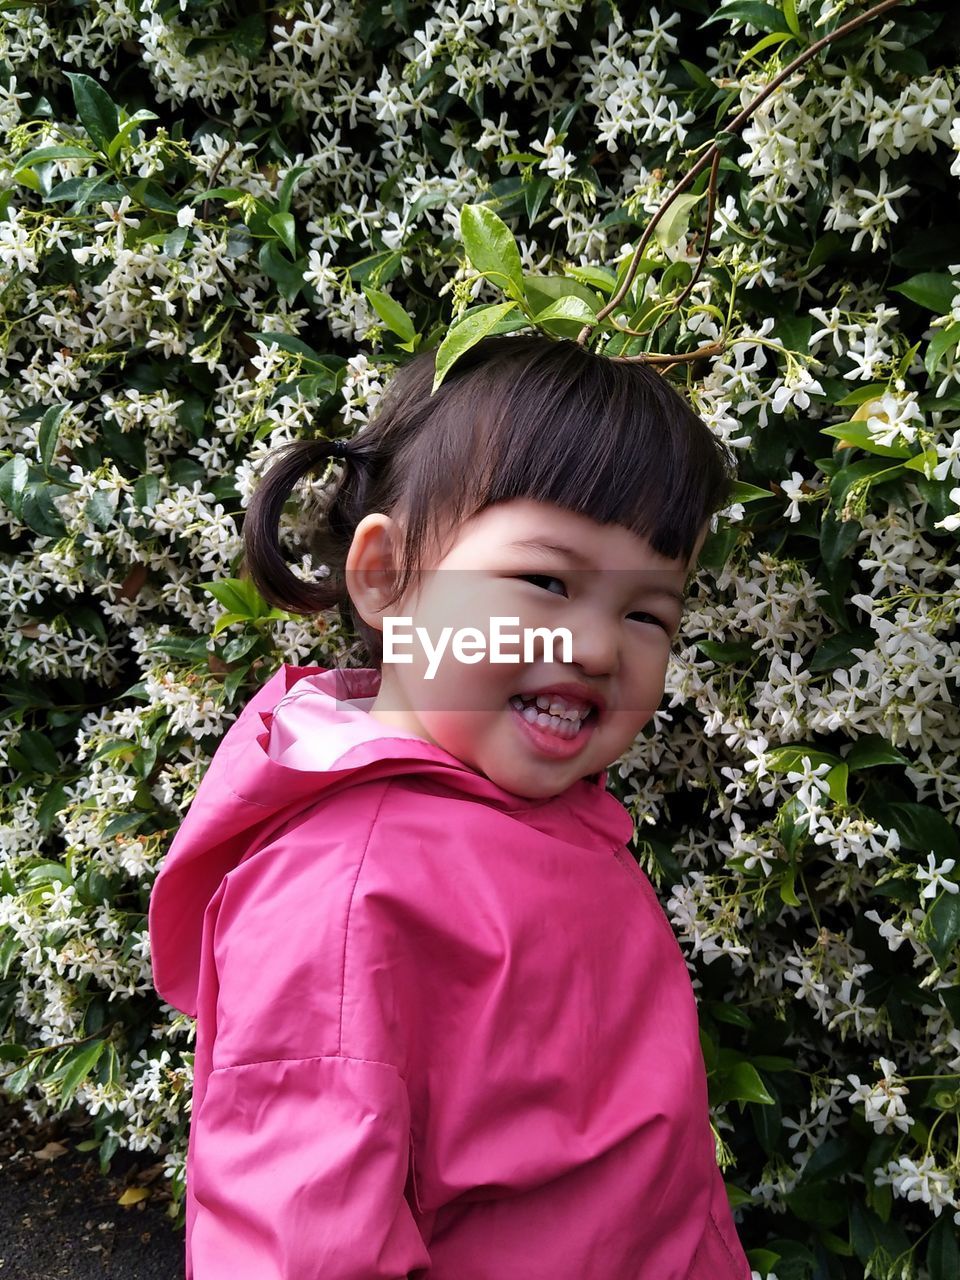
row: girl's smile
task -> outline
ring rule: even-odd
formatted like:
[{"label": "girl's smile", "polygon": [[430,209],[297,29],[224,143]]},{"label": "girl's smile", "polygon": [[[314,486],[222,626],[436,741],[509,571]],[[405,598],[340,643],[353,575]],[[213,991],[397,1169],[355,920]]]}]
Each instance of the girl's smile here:
[{"label": "girl's smile", "polygon": [[642,537],[619,525],[603,525],[579,513],[535,500],[517,499],[488,507],[458,528],[457,535],[400,600],[386,610],[392,520],[381,512],[368,515],[358,525],[346,564],[348,590],[364,621],[383,631],[385,617],[400,615],[432,637],[451,627],[489,635],[493,618],[519,619],[519,629],[546,637],[565,628],[573,639],[569,662],[561,660],[562,644],[545,637],[533,658],[517,653],[515,660],[490,661],[481,654],[460,661],[448,648],[433,665],[433,676],[427,679],[428,658],[416,646],[400,660],[383,662],[381,688],[369,713],[377,719],[434,742],[505,789],[533,799],[559,794],[578,780],[605,769],[626,751],[661,702],[672,641],[679,625],[688,563],[659,556]]},{"label": "girl's smile", "polygon": [[594,729],[597,717],[596,706],[583,714],[552,714],[541,704],[550,703],[550,697],[543,696],[535,700],[525,702],[517,695],[509,700],[517,718],[519,731],[526,735],[533,748],[554,759],[568,759],[576,755],[588,740]]}]

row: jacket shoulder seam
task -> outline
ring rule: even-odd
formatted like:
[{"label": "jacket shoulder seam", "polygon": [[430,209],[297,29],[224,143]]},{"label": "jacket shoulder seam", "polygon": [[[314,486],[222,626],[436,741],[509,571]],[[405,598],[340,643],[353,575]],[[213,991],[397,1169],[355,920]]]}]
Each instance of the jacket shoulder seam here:
[{"label": "jacket shoulder seam", "polygon": [[343,1014],[346,980],[346,961],[350,932],[350,920],[358,883],[380,811],[391,785],[391,780],[387,778],[371,817],[366,837],[357,863],[356,872],[350,891],[344,925],[344,935],[341,959],[341,989],[338,1015],[337,1056],[348,1056],[342,1054]]}]

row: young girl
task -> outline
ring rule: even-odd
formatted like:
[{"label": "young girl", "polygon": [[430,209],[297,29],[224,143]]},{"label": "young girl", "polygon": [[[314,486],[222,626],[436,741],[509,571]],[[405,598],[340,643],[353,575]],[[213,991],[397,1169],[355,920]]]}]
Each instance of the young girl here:
[{"label": "young girl", "polygon": [[[684,958],[650,884],[625,846],[634,824],[605,779],[659,705],[686,582],[713,514],[730,500],[731,457],[678,394],[650,367],[595,355],[571,341],[513,335],[486,340],[466,354],[432,395],[433,353],[420,354],[396,374],[376,416],[349,445],[313,439],[285,447],[260,484],[244,521],[249,571],[267,600],[305,614],[339,605],[370,665],[334,668],[283,666],[249,702],[220,745],[154,885],[149,916],[154,982],[164,1000],[198,1018],[187,1180],[187,1280],[750,1280],[715,1158],[694,996]],[[291,573],[278,548],[278,517],[297,480],[333,456],[345,459],[314,542],[331,574],[310,583]],[[483,647],[503,621],[514,636],[549,629],[549,642]]]}]

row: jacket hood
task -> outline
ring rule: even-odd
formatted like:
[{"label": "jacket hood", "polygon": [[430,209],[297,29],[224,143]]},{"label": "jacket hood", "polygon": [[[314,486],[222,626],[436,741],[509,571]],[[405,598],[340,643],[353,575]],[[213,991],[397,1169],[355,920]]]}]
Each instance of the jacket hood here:
[{"label": "jacket hood", "polygon": [[[355,700],[375,698],[380,686],[380,672],[372,668],[295,667],[284,663],[245,706],[220,743],[164,859],[151,891],[148,920],[154,986],[166,1003],[196,1017],[204,914],[226,875],[293,818],[346,787],[402,775],[430,775],[453,794],[492,806],[539,830],[555,831],[559,822],[569,827],[573,843],[619,848],[633,836],[633,820],[618,799],[606,790],[607,770],[580,780],[560,795],[543,799],[522,797],[500,787],[439,746],[376,721]],[[310,692],[309,713],[299,711],[270,742],[278,702],[289,703],[303,692]]]}]

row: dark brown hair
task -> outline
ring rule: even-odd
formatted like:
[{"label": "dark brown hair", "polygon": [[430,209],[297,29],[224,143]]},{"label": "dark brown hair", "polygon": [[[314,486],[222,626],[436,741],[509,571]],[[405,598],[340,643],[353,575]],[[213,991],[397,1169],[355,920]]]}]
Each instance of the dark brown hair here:
[{"label": "dark brown hair", "polygon": [[668,558],[689,558],[708,518],[730,502],[735,458],[671,385],[649,365],[597,355],[569,340],[529,334],[488,337],[463,354],[433,395],[435,351],[422,352],[395,373],[374,416],[348,445],[342,474],[333,484],[310,542],[311,555],[329,567],[329,577],[306,582],[291,572],[278,543],[279,517],[298,480],[328,462],[335,443],[325,439],[299,440],[275,450],[276,459],[253,495],[244,522],[245,565],[260,592],[273,606],[308,615],[337,606],[345,627],[358,633],[364,662],[382,663],[382,635],[357,616],[346,589],[345,562],[358,523],[368,513],[383,512],[398,520],[404,530],[393,604],[420,570],[428,547],[440,549],[444,533],[496,503],[523,498],[554,504],[605,524],[616,523],[647,539],[654,550]]}]

